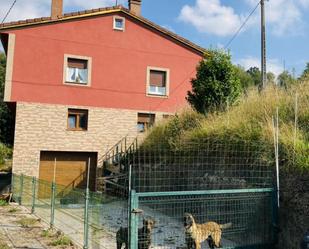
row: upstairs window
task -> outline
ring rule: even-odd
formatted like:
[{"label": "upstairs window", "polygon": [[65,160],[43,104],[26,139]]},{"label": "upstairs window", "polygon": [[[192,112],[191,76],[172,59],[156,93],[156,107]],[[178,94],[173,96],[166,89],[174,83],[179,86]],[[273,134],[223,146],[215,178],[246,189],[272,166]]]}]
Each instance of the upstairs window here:
[{"label": "upstairs window", "polygon": [[87,130],[88,126],[88,110],[78,109],[68,109],[68,124],[67,126],[68,130],[79,131],[83,131]]},{"label": "upstairs window", "polygon": [[113,23],[113,28],[116,30],[124,31],[125,27],[125,18],[116,16],[114,16]]},{"label": "upstairs window", "polygon": [[155,114],[142,113],[138,113],[137,128],[138,132],[144,132],[154,124],[155,120]]},{"label": "upstairs window", "polygon": [[90,78],[91,68],[91,58],[86,57],[65,55],[65,59],[64,78],[64,82],[69,84],[82,85],[90,85],[90,81],[91,77]]},{"label": "upstairs window", "polygon": [[166,96],[168,95],[169,75],[169,70],[165,69],[160,69],[148,68],[148,72],[147,93],[149,95]]}]

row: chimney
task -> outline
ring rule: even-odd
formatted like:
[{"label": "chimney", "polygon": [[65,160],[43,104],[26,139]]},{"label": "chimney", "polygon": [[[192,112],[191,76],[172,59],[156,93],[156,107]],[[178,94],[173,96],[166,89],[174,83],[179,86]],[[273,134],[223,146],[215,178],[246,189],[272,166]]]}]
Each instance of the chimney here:
[{"label": "chimney", "polygon": [[54,19],[58,19],[58,16],[62,16],[63,14],[63,0],[52,0],[51,9],[51,18]]},{"label": "chimney", "polygon": [[129,8],[130,11],[134,14],[138,16],[141,16],[141,4],[142,0],[128,0]]}]

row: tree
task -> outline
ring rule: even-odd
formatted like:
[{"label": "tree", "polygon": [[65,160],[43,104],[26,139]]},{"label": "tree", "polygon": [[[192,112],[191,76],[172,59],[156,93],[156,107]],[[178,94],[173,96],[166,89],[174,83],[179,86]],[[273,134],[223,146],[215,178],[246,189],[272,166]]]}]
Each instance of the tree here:
[{"label": "tree", "polygon": [[295,80],[291,74],[286,70],[284,71],[280,74],[278,76],[278,85],[287,89],[290,86],[295,83]]},{"label": "tree", "polygon": [[196,78],[191,79],[192,91],[188,91],[187,100],[195,110],[201,113],[206,114],[206,113],[218,110],[224,110],[228,104],[233,104],[240,94],[241,90],[240,80],[236,76],[235,69],[231,62],[231,56],[223,51],[215,50],[210,50],[208,55],[201,61],[197,67],[197,71]]},{"label": "tree", "polygon": [[261,81],[261,72],[258,67],[252,67],[248,69],[247,72],[252,78],[255,86],[256,86],[260,85]]},{"label": "tree", "polygon": [[307,61],[306,66],[301,76],[300,75],[300,80],[304,80],[302,81],[307,80],[309,80],[309,61],[308,63]]},{"label": "tree", "polygon": [[267,76],[267,84],[271,85],[269,84],[275,85],[276,81],[275,83],[275,78],[276,78],[275,74],[271,72],[268,72],[266,76]]},{"label": "tree", "polygon": [[247,89],[252,86],[254,85],[254,83],[253,79],[249,73],[247,72],[246,71],[242,66],[238,65],[234,68],[237,78],[239,78],[241,86],[244,92],[247,92]]},{"label": "tree", "polygon": [[4,92],[5,77],[6,59],[4,54],[0,52],[0,142],[5,144],[8,145],[12,145],[13,143],[14,131],[14,125],[13,114],[9,108],[8,108],[7,104],[3,102]]}]

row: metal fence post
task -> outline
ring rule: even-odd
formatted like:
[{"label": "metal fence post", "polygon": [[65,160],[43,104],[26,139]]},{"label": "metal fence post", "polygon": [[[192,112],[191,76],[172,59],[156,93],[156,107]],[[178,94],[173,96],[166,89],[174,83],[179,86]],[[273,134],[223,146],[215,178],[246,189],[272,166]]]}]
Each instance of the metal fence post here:
[{"label": "metal fence post", "polygon": [[134,211],[136,211],[138,207],[138,197],[136,194],[135,190],[131,190],[130,199],[130,218],[129,223],[130,221],[129,228],[129,233],[130,249],[138,249],[138,213]]},{"label": "metal fence post", "polygon": [[20,206],[22,203],[23,188],[24,176],[25,175],[21,174],[20,179],[20,187],[19,198],[19,202],[18,200]]},{"label": "metal fence post", "polygon": [[86,249],[88,248],[88,244],[89,230],[89,216],[88,212],[89,202],[89,188],[86,189],[85,197],[85,201],[84,218],[84,244],[83,248]]},{"label": "metal fence post", "polygon": [[87,176],[87,185],[85,195],[85,201],[84,218],[84,242],[83,249],[88,249],[89,230],[89,216],[88,212],[89,204],[89,182],[91,162],[90,156],[88,159]]},{"label": "metal fence post", "polygon": [[35,206],[36,190],[36,179],[34,176],[32,179],[32,204],[31,213],[33,214],[35,211]]},{"label": "metal fence post", "polygon": [[50,228],[53,228],[54,227],[54,223],[55,207],[55,199],[56,185],[54,181],[53,180],[51,188],[52,192],[51,201],[51,213],[50,224]]}]

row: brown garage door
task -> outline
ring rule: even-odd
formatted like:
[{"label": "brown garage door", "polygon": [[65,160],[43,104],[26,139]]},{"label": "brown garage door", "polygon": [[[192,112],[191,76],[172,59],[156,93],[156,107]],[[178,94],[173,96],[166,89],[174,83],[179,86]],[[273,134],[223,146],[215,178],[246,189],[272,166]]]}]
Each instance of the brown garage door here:
[{"label": "brown garage door", "polygon": [[[56,184],[64,186],[67,190],[74,188],[85,188],[87,180],[87,164],[90,157],[90,184],[89,182],[90,189],[94,191],[95,187],[96,171],[97,157],[97,153],[77,152],[60,152],[42,151],[40,157],[40,167],[39,178],[46,181],[51,182],[53,181],[54,170],[55,168],[55,178]],[[43,195],[41,188],[40,189],[40,196]],[[46,194],[50,194],[45,189]]]}]

